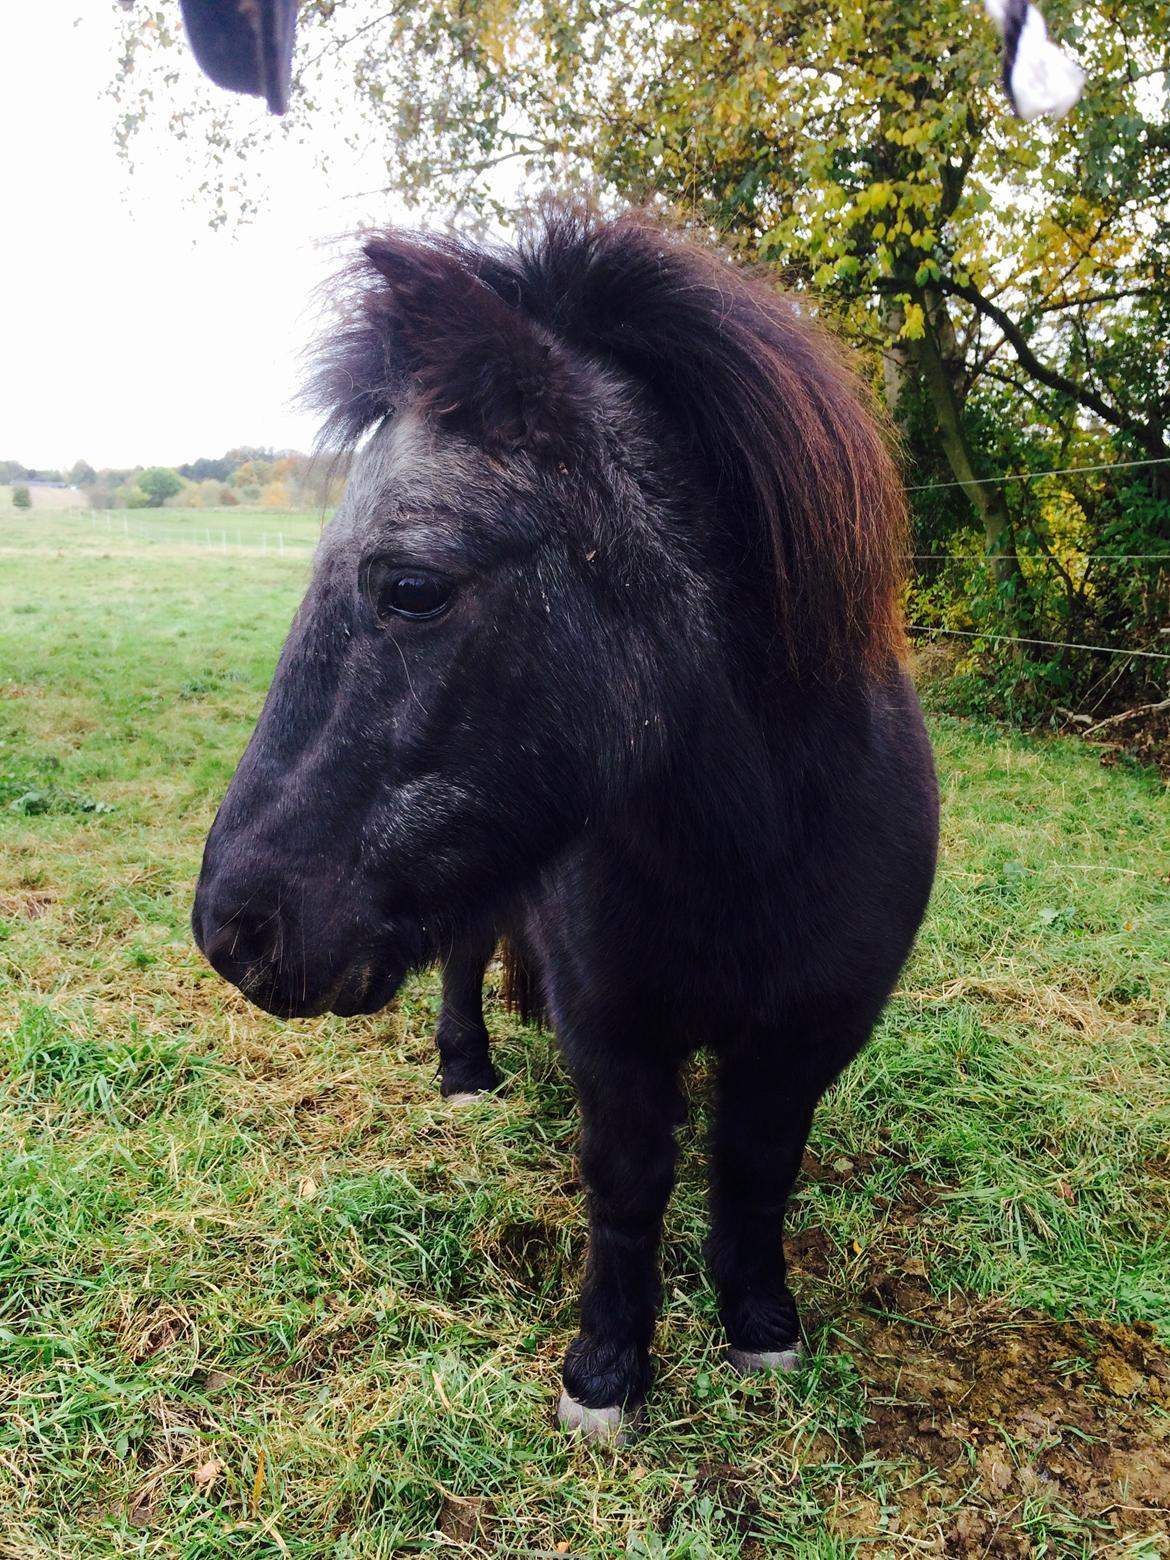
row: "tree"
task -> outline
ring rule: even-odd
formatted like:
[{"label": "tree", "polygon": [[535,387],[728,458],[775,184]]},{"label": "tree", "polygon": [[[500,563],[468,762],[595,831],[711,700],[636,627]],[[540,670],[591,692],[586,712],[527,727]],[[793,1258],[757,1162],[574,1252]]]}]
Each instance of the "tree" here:
[{"label": "tree", "polygon": [[275,452],[270,448],[246,446],[240,446],[227,451],[223,459],[229,468],[229,473],[245,463],[252,461],[272,461],[275,457]]},{"label": "tree", "polygon": [[[643,197],[658,189],[701,210],[742,247],[833,302],[851,334],[883,352],[888,397],[895,408],[907,377],[916,379],[952,479],[976,511],[1001,584],[1016,573],[1011,512],[1002,487],[978,480],[998,472],[978,436],[971,395],[988,380],[1014,390],[1017,409],[1059,428],[1083,413],[1117,431],[1150,458],[1166,458],[1166,371],[1123,379],[1106,369],[1111,331],[1166,308],[1167,229],[1161,216],[1170,187],[1165,103],[1142,88],[1163,62],[1170,9],[1165,3],[1120,5],[1106,16],[1084,13],[1079,45],[1094,87],[1084,109],[1060,128],[1022,126],[1007,117],[997,93],[994,39],[975,8],[945,0],[923,7],[885,0],[842,9],[798,2],[770,15],[701,1],[670,7],[671,23],[659,33],[636,14],[629,24],[644,68],[616,81],[597,127],[599,167],[617,187]],[[1057,6],[1048,8],[1057,27],[1069,21]]]},{"label": "tree", "polygon": [[30,510],[32,501],[29,487],[20,485],[12,488],[12,503],[15,508],[23,510]]},{"label": "tree", "polygon": [[[1151,377],[1118,373],[1113,339],[1164,341],[1170,264],[1170,127],[1165,88],[1170,0],[1119,0],[1107,13],[1059,0],[1045,7],[1057,35],[1071,36],[1089,73],[1086,101],[1063,126],[1022,125],[1009,117],[998,83],[998,39],[985,16],[965,0],[864,0],[827,8],[820,0],[653,0],[598,6],[594,0],[436,0],[428,7],[374,0],[312,0],[301,11],[295,119],[309,123],[325,93],[335,102],[342,79],[358,107],[354,133],[385,138],[393,189],[414,201],[497,210],[502,200],[492,172],[507,162],[559,182],[598,174],[612,190],[641,199],[664,196],[802,286],[811,285],[837,305],[853,335],[886,352],[892,374],[912,373],[925,384],[952,472],[982,516],[989,543],[997,546],[1007,519],[973,481],[980,463],[963,416],[966,396],[983,375],[997,376],[1063,413],[1072,407],[1112,427],[1153,459],[1168,455],[1166,353]],[[176,0],[169,11],[128,21],[123,96],[166,66]],[[201,122],[213,136],[222,104],[213,99]],[[181,110],[187,129],[201,121],[198,104]]]},{"label": "tree", "polygon": [[179,493],[183,487],[183,479],[173,469],[156,467],[144,470],[137,476],[137,486],[146,499],[145,507],[157,508],[162,507],[166,500]]},{"label": "tree", "polygon": [[212,459],[201,457],[195,461],[177,468],[180,475],[189,480],[201,483],[211,479],[217,482],[226,481],[231,474],[232,464],[226,459]]},{"label": "tree", "polygon": [[96,481],[97,474],[93,467],[83,460],[77,460],[69,472],[69,480],[72,485],[78,487],[89,487]]},{"label": "tree", "polygon": [[221,502],[222,481],[208,477],[199,481],[196,493],[193,495],[194,507],[210,509],[219,506]]},{"label": "tree", "polygon": [[252,489],[258,490],[272,480],[274,468],[273,460],[253,456],[240,462],[232,473],[230,480],[232,485],[247,492]]},{"label": "tree", "polygon": [[284,482],[276,481],[271,481],[261,489],[261,501],[264,508],[283,511],[290,510],[290,500],[288,488]]},{"label": "tree", "polygon": [[165,500],[165,507],[176,509],[196,508],[200,506],[200,492],[199,485],[181,479],[180,489]]},{"label": "tree", "polygon": [[[1061,125],[1022,124],[1011,118],[998,83],[998,40],[984,13],[964,0],[842,0],[491,0],[311,2],[302,9],[295,121],[310,124],[320,101],[354,101],[355,138],[373,134],[387,146],[388,187],[418,205],[500,216],[514,204],[498,170],[512,168],[557,186],[599,180],[603,194],[670,203],[689,221],[769,266],[868,352],[918,469],[911,482],[946,482],[945,498],[915,501],[920,551],[986,551],[991,581],[964,587],[965,630],[996,619],[1008,632],[1050,638],[1083,613],[1136,644],[1152,633],[1166,590],[1159,575],[1141,619],[1104,613],[1099,579],[1072,575],[1059,550],[1170,552],[1170,106],[1167,89],[1170,0],[1119,0],[1104,10],[1071,0],[1049,0],[1044,9],[1054,34],[1073,45],[1089,76],[1085,101]],[[999,480],[1015,471],[1122,460],[1144,460],[1130,498],[1114,478],[1108,491],[1071,494]],[[129,21],[129,55],[144,83],[166,68],[166,29]],[[1052,557],[1043,581],[1025,560],[1032,553]],[[183,111],[188,132],[201,120],[193,104]]]}]

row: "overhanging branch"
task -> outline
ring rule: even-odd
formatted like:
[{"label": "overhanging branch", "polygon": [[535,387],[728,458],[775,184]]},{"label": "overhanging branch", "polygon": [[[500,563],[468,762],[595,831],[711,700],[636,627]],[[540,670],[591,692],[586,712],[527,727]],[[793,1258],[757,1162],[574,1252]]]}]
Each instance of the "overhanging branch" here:
[{"label": "overhanging branch", "polygon": [[1024,369],[1036,380],[1094,413],[1110,426],[1130,434],[1150,453],[1159,456],[1167,455],[1167,447],[1160,433],[1112,405],[1093,389],[1064,375],[1037,357],[1019,324],[1009,313],[986,297],[975,287],[944,276],[936,285],[945,293],[963,299],[998,327]]}]

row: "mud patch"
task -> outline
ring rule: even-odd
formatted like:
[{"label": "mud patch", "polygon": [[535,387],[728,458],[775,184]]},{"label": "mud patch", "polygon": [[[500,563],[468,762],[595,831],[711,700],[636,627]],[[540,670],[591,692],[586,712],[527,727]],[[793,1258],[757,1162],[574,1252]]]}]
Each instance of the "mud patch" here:
[{"label": "mud patch", "polygon": [[[1146,1539],[1148,1554],[1170,1555],[1170,1359],[1149,1326],[1088,1319],[1058,1321],[1037,1312],[1010,1312],[998,1303],[935,1296],[923,1279],[903,1276],[885,1278],[861,1296],[861,1306],[837,1325],[837,1347],[851,1355],[867,1390],[867,1420],[856,1453],[908,1465],[910,1477],[882,1518],[883,1533],[901,1536],[915,1551],[959,1557],[1019,1557],[1061,1552],[1061,1537],[1093,1533],[1093,1554],[1129,1554],[1132,1541]],[[862,1532],[875,1513],[848,1508],[833,1515],[841,1536],[875,1539],[877,1528]]]}]

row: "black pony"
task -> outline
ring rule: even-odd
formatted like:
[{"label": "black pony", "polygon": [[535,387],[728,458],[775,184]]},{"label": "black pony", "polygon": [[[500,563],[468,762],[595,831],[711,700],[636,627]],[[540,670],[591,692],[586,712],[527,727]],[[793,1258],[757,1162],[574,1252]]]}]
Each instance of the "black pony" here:
[{"label": "black pony", "polygon": [[465,1011],[447,1015],[448,1090],[492,1083],[478,1010],[481,963],[499,928],[518,930],[578,1092],[592,1237],[577,1336],[564,1362],[561,1422],[597,1437],[616,1437],[647,1394],[658,1293],[657,1243],[672,1182],[681,1062],[701,1045],[717,1058],[709,1258],[733,1365],[743,1371],[794,1365],[800,1337],[781,1244],[784,1212],[818,1096],[866,1041],[910,947],[931,890],[937,834],[937,791],[918,702],[900,662],[899,584],[904,501],[882,432],[836,347],[797,300],[638,215],[609,220],[551,207],[515,251],[389,232],[367,240],[319,377],[332,446],[375,430],[355,460],[345,499],[325,536],[260,719],[208,839],[194,914],[195,938],[213,965],[256,1003],[281,1016],[371,1012],[389,1002],[409,968],[460,951],[454,965]]}]

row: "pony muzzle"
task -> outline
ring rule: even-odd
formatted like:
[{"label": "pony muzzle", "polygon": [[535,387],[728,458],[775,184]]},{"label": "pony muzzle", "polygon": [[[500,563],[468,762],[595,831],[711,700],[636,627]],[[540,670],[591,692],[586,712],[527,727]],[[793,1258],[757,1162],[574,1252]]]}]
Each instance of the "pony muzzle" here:
[{"label": "pony muzzle", "polygon": [[204,875],[198,887],[192,919],[194,939],[211,966],[255,1005],[281,1018],[312,1017],[329,1011],[345,1016],[376,1012],[391,1000],[410,964],[413,939],[391,922],[375,930],[337,915],[338,887],[330,885],[332,903],[318,921],[312,914],[310,897],[295,885],[279,896],[222,882]]}]

